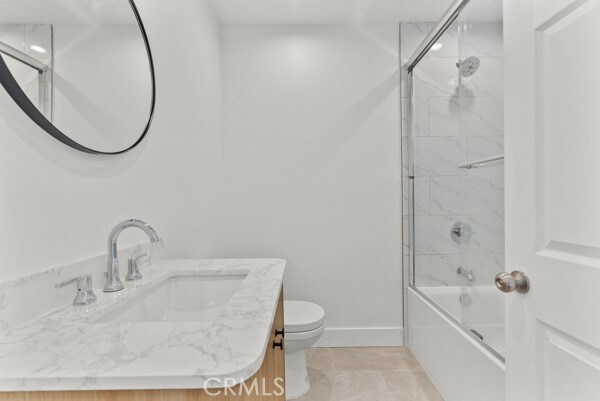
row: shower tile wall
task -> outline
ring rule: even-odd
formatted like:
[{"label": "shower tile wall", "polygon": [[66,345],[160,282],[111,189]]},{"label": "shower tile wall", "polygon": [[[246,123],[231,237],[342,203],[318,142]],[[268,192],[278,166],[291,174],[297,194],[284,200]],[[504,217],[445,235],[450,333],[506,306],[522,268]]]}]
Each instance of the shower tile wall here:
[{"label": "shower tile wall", "polygon": [[[458,284],[456,271],[459,266],[475,271],[476,285],[492,285],[495,274],[504,269],[504,189],[503,162],[473,170],[459,169],[458,165],[467,161],[503,154],[503,55],[502,24],[493,22],[461,23],[460,39],[456,22],[439,41],[442,46],[439,50],[429,52],[415,70],[415,139],[414,144],[415,172],[416,286],[445,286]],[[433,23],[402,23],[401,28],[401,56],[405,63],[432,27]],[[481,59],[481,65],[476,74],[469,78],[459,78],[456,61],[475,55]],[[456,244],[450,237],[451,226],[458,221],[466,222],[473,228],[472,240],[465,244]],[[408,212],[405,199],[404,217],[405,265],[408,266]],[[403,111],[403,135],[407,135],[406,126],[406,107]],[[407,179],[403,194],[408,194]]]}]

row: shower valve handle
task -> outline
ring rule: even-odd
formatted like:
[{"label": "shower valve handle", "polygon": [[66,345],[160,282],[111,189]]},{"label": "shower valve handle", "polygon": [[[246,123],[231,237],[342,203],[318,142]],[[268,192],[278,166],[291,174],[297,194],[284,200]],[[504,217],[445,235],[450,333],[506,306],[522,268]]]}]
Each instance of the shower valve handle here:
[{"label": "shower valve handle", "polygon": [[512,273],[504,272],[498,273],[495,278],[495,283],[497,288],[501,291],[506,293],[510,293],[516,291],[517,293],[524,294],[528,292],[530,288],[530,283],[528,278],[526,274],[520,271],[513,271]]}]

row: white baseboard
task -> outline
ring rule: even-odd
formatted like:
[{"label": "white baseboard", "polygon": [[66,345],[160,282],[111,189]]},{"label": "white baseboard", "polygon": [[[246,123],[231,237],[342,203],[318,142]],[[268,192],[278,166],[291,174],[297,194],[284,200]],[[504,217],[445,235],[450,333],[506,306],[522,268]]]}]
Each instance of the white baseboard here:
[{"label": "white baseboard", "polygon": [[403,346],[403,327],[374,327],[372,328],[326,328],[322,336],[319,340],[313,347],[367,347],[390,346]]}]

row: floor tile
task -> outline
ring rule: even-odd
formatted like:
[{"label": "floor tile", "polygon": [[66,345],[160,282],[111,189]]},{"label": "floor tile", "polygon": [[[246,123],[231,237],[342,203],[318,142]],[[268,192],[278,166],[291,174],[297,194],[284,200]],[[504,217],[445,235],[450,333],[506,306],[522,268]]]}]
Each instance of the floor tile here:
[{"label": "floor tile", "polygon": [[307,362],[311,387],[308,393],[296,400],[301,401],[444,401],[439,393],[409,349],[402,347],[381,347],[377,348],[311,348],[306,351]]},{"label": "floor tile", "polygon": [[333,368],[335,372],[356,371],[420,371],[422,369],[408,348],[400,347],[370,347],[368,348],[335,348],[331,349],[333,360]]},{"label": "floor tile", "polygon": [[339,373],[331,372],[314,372],[309,374],[309,378],[311,385],[309,392],[296,400],[300,401],[390,401],[386,386],[381,375],[377,372],[343,372]]},{"label": "floor tile", "polygon": [[306,356],[308,371],[311,372],[329,372],[333,371],[333,366],[332,353],[330,348],[311,348],[306,350]]},{"label": "floor tile", "polygon": [[385,372],[380,372],[394,401],[443,401],[443,399],[434,385],[429,378],[424,372],[396,371],[389,371]]},{"label": "floor tile", "polygon": [[390,400],[393,401],[445,401],[439,396],[429,396],[425,394],[420,394],[416,396],[411,395],[404,393],[389,393]]}]

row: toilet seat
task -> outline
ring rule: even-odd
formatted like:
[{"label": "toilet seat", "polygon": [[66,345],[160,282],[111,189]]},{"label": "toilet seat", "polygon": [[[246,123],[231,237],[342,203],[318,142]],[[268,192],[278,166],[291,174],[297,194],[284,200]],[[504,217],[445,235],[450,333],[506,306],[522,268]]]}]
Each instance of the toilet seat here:
[{"label": "toilet seat", "polygon": [[291,344],[290,342],[294,341],[298,341],[298,342],[312,339],[317,338],[321,336],[325,330],[325,323],[317,328],[309,331],[295,332],[286,332],[285,340],[289,342],[286,344]]},{"label": "toilet seat", "polygon": [[284,313],[285,329],[286,333],[300,333],[317,331],[325,322],[325,310],[320,306],[311,302],[299,301],[284,301]]}]

